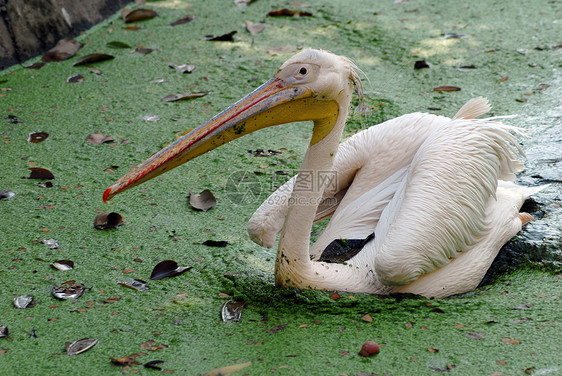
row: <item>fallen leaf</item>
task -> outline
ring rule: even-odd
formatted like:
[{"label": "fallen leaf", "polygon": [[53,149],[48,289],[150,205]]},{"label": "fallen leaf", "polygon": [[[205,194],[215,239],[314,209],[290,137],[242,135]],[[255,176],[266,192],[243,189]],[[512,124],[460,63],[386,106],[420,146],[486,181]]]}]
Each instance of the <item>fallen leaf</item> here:
[{"label": "fallen leaf", "polygon": [[183,17],[175,21],[170,24],[172,26],[176,26],[194,21],[196,17],[193,15],[189,15],[184,17]]},{"label": "fallen leaf", "polygon": [[132,52],[141,54],[146,55],[156,50],[149,48],[139,48],[141,47],[137,48]]},{"label": "fallen leaf", "polygon": [[507,344],[511,344],[516,345],[520,344],[520,341],[517,340],[509,337],[503,337],[502,340],[503,343]]},{"label": "fallen leaf", "polygon": [[444,85],[444,86],[435,87],[433,90],[437,92],[445,92],[456,91],[460,91],[461,89],[460,87]]},{"label": "fallen leaf", "polygon": [[468,338],[477,339],[477,340],[486,338],[484,336],[484,335],[478,333],[472,332],[468,332],[464,335]]},{"label": "fallen leaf", "polygon": [[72,38],[65,38],[58,41],[57,44],[43,55],[42,60],[44,62],[56,62],[65,60],[75,55],[76,53],[82,46],[79,42]]},{"label": "fallen leaf", "polygon": [[334,293],[330,295],[330,299],[334,300],[338,300],[342,298],[341,297],[340,294],[336,292],[337,293]]},{"label": "fallen leaf", "polygon": [[15,196],[16,194],[16,193],[12,191],[7,190],[5,191],[0,192],[0,200],[4,200],[9,199]]},{"label": "fallen leaf", "polygon": [[49,137],[49,133],[45,132],[33,132],[29,134],[27,141],[30,143],[40,143],[44,141]]},{"label": "fallen leaf", "polygon": [[312,13],[288,9],[284,8],[279,10],[269,12],[267,16],[276,17],[292,17],[296,16],[303,17],[308,17],[312,16]]},{"label": "fallen leaf", "polygon": [[151,347],[155,344],[155,342],[154,340],[150,340],[146,342],[145,342],[140,345],[141,349],[147,349]]},{"label": "fallen leaf", "polygon": [[44,244],[50,249],[56,249],[60,247],[60,246],[57,240],[55,239],[44,239],[40,241],[40,242]]},{"label": "fallen leaf", "polygon": [[124,42],[118,41],[111,41],[107,43],[106,44],[107,47],[121,49],[131,48],[133,47]]},{"label": "fallen leaf", "polygon": [[107,143],[115,141],[113,137],[104,135],[105,134],[97,133],[91,133],[86,137],[86,141],[90,144],[92,145],[96,145],[104,143]]},{"label": "fallen leaf", "polygon": [[251,4],[251,3],[255,1],[256,0],[234,0],[234,4],[237,6],[247,6]]},{"label": "fallen leaf", "polygon": [[140,364],[137,360],[136,362],[136,357],[132,356],[124,356],[126,357],[116,358],[110,357],[111,362],[116,365],[123,366],[136,365]]},{"label": "fallen leaf", "polygon": [[[82,296],[85,290],[84,285],[82,284],[75,284],[74,285],[74,281],[67,281],[73,283],[72,285],[68,286],[58,286],[54,285],[51,292],[54,297],[60,300],[76,299]],[[67,283],[66,281],[63,285]]]},{"label": "fallen leaf", "polygon": [[184,267],[179,267],[176,261],[170,260],[164,260],[156,265],[152,271],[150,278],[152,280],[158,280],[169,277],[176,276],[192,268],[192,266]]},{"label": "fallen leaf", "polygon": [[223,322],[236,322],[240,321],[242,312],[247,303],[243,301],[235,301],[229,300],[222,305],[221,310],[221,318]]},{"label": "fallen leaf", "polygon": [[186,93],[172,94],[168,95],[161,100],[164,102],[173,102],[185,100],[198,98],[206,95],[210,93],[208,92],[197,92],[193,93]]},{"label": "fallen leaf", "polygon": [[370,314],[366,314],[360,318],[362,319],[362,320],[366,322],[372,322],[373,320],[372,316]]},{"label": "fallen leaf", "polygon": [[94,228],[102,230],[112,229],[122,224],[123,222],[123,217],[119,213],[113,212],[108,213],[104,212],[97,215],[94,220]]},{"label": "fallen leaf", "polygon": [[133,289],[133,290],[144,291],[149,289],[147,282],[139,279],[127,278],[128,279],[123,282],[118,282],[120,285]]},{"label": "fallen leaf", "polygon": [[24,66],[24,68],[29,69],[39,69],[43,67],[46,63],[44,62],[38,62],[31,64],[27,66]]},{"label": "fallen leaf", "polygon": [[100,53],[96,53],[94,54],[90,54],[83,56],[76,61],[73,65],[74,66],[88,65],[90,64],[108,60],[114,59],[114,56],[107,54]]},{"label": "fallen leaf", "polygon": [[82,83],[85,79],[82,75],[78,74],[71,76],[66,80],[68,84],[69,83]]},{"label": "fallen leaf", "polygon": [[432,353],[436,353],[440,350],[430,347],[429,346],[427,350]]},{"label": "fallen leaf", "polygon": [[157,364],[161,364],[165,362],[161,360],[152,360],[154,361],[150,361],[143,364],[144,367],[147,368],[159,370],[162,370],[162,368]]},{"label": "fallen leaf", "polygon": [[206,246],[215,247],[225,247],[229,245],[230,245],[230,243],[226,241],[219,241],[211,240],[207,240],[201,243],[201,244]]},{"label": "fallen leaf", "polygon": [[119,296],[115,296],[117,297],[114,297],[103,300],[103,303],[105,303],[109,304],[114,303],[120,300],[122,298]]},{"label": "fallen leaf", "polygon": [[169,68],[170,67],[176,70],[177,72],[182,73],[192,73],[196,68],[196,66],[195,65],[187,64],[182,64],[178,65],[174,64],[169,64]]},{"label": "fallen leaf", "polygon": [[217,201],[215,197],[210,190],[206,189],[201,192],[197,194],[192,194],[194,193],[189,192],[189,200],[191,207],[197,210],[204,211],[208,211],[216,205]]},{"label": "fallen leaf", "polygon": [[43,168],[36,167],[32,167],[28,169],[32,170],[28,179],[49,180],[55,179],[54,175],[47,169]]},{"label": "fallen leaf", "polygon": [[129,23],[144,20],[151,19],[159,15],[154,10],[145,8],[132,10],[128,9],[124,9],[121,11],[122,17],[125,23]]},{"label": "fallen leaf", "polygon": [[252,365],[252,361],[248,361],[250,362],[234,364],[232,365],[219,368],[213,370],[203,374],[202,376],[218,376],[229,375],[237,372]]},{"label": "fallen leaf", "polygon": [[20,295],[22,296],[15,297],[13,300],[13,304],[16,308],[20,309],[24,309],[33,307],[35,305],[33,296],[29,295]]},{"label": "fallen leaf", "polygon": [[453,33],[448,33],[444,34],[444,39],[462,38],[467,38],[468,36],[463,34]]},{"label": "fallen leaf", "polygon": [[98,342],[98,339],[84,338],[83,339],[77,340],[67,346],[67,355],[77,355],[82,353],[90,349],[95,346]]},{"label": "fallen leaf", "polygon": [[419,69],[428,68],[430,67],[426,61],[424,60],[417,60],[414,65],[414,69],[419,70]]},{"label": "fallen leaf", "polygon": [[264,151],[263,149],[257,149],[255,150],[248,150],[248,152],[254,156],[259,157],[275,155],[281,154],[281,151],[271,150]]},{"label": "fallen leaf", "polygon": [[1,325],[0,326],[0,338],[9,338],[9,331],[7,326]]},{"label": "fallen leaf", "polygon": [[234,40],[233,36],[238,32],[235,30],[225,34],[217,36],[213,35],[208,35],[203,38],[204,40],[211,41],[218,41],[233,42]]},{"label": "fallen leaf", "polygon": [[264,331],[267,333],[275,333],[286,328],[287,326],[287,324],[281,324],[273,327],[270,329]]},{"label": "fallen leaf", "polygon": [[533,305],[532,303],[525,303],[525,304],[515,307],[514,310],[523,310],[528,309],[534,306]]}]

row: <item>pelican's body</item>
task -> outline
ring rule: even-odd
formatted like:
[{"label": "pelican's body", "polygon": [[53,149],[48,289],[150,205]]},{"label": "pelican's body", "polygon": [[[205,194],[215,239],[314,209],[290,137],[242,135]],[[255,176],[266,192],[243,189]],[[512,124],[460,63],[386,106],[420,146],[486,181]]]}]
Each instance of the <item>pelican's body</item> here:
[{"label": "pelican's body", "polygon": [[[524,200],[540,188],[526,188],[513,184],[514,174],[523,167],[516,157],[516,140],[509,132],[515,129],[489,119],[479,120],[473,119],[489,110],[486,100],[479,98],[469,101],[453,119],[422,113],[405,115],[360,132],[339,146],[355,85],[362,92],[355,65],[345,58],[324,51],[306,50],[290,58],[270,81],[208,122],[154,155],[107,190],[104,199],[132,186],[139,184],[246,133],[268,126],[303,120],[314,121],[313,134],[299,173],[264,202],[247,224],[251,239],[271,248],[280,234],[276,263],[275,281],[280,286],[373,293],[410,292],[433,298],[439,298],[471,290],[478,285],[503,244],[516,234],[530,217],[518,212]],[[343,263],[318,261],[327,246],[337,239],[367,239],[374,232],[374,239],[366,240],[359,252]],[[313,222],[329,215],[331,220],[314,245],[310,246],[310,234]]]}]

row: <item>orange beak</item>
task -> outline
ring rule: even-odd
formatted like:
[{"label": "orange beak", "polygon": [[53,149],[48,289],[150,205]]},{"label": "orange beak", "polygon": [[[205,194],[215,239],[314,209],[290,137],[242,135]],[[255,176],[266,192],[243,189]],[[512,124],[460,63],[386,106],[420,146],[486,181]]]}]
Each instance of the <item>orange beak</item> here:
[{"label": "orange beak", "polygon": [[145,182],[207,152],[244,135],[269,126],[298,121],[321,119],[327,117],[326,112],[330,114],[337,113],[337,105],[333,102],[320,101],[315,99],[311,91],[303,86],[294,86],[286,84],[281,78],[275,77],[265,83],[247,96],[214,117],[208,122],[198,127],[150,157],[116,182],[104,192],[103,198],[104,203],[120,192]]}]

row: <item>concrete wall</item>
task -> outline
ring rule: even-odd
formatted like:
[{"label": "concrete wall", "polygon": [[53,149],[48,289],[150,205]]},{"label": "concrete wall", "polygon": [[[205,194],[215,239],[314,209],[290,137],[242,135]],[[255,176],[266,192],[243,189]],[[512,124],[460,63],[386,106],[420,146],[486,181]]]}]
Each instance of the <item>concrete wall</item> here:
[{"label": "concrete wall", "polygon": [[41,54],[53,47],[60,38],[77,36],[79,32],[87,29],[120,9],[131,2],[131,0],[0,0],[0,71],[12,65],[23,62],[30,58]]}]

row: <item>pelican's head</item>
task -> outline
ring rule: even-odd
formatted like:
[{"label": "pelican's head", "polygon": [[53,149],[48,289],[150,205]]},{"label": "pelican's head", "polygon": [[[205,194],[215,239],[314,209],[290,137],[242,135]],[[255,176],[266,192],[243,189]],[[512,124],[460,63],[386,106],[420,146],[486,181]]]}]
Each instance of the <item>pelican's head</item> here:
[{"label": "pelican's head", "polygon": [[315,122],[311,145],[315,144],[332,132],[339,116],[347,113],[354,87],[362,94],[362,86],[357,73],[358,69],[349,59],[325,51],[308,49],[295,55],[285,62],[273,77],[247,96],[214,117],[208,122],[191,131],[160,151],[154,154],[107,189],[103,196],[104,202],[120,192],[149,180],[206,152],[251,132],[274,125],[311,120]]}]

